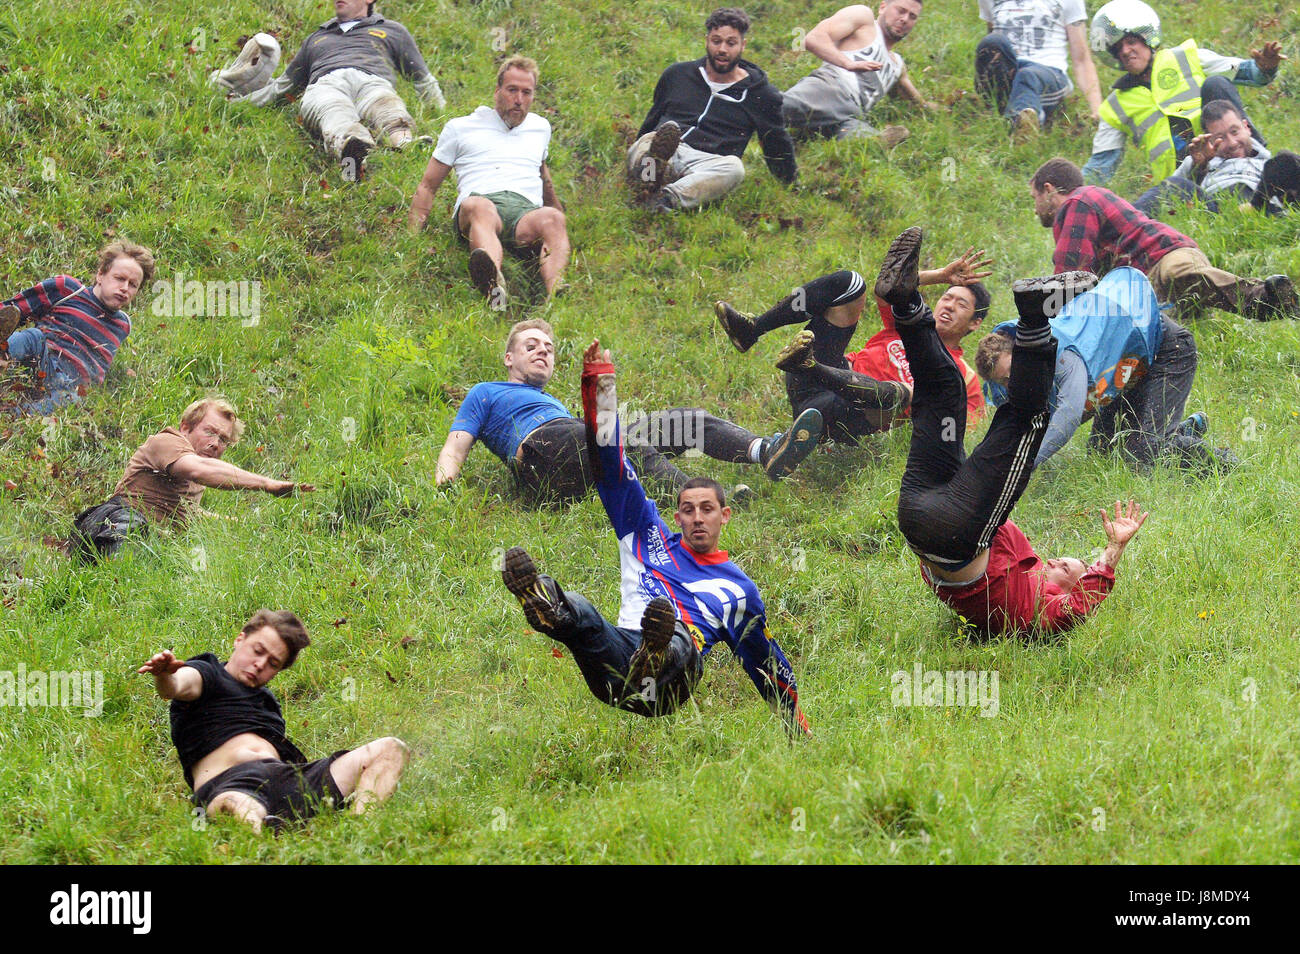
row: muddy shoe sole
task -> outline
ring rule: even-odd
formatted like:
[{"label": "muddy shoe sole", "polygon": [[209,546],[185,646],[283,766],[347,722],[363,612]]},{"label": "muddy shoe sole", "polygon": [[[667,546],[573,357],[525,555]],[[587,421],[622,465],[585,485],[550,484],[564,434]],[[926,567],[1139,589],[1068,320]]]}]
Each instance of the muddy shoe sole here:
[{"label": "muddy shoe sole", "polygon": [[919,275],[919,258],[923,232],[920,227],[910,227],[902,232],[892,243],[882,263],[874,289],[875,296],[896,307],[908,304],[916,293]]},{"label": "muddy shoe sole", "polygon": [[780,351],[774,363],[776,368],[787,373],[793,373],[803,370],[810,370],[814,365],[812,354],[815,343],[815,335],[811,330],[805,329],[797,333],[793,340]]},{"label": "muddy shoe sole", "polygon": [[529,554],[521,547],[511,547],[504,555],[502,574],[504,585],[519,601],[530,625],[539,632],[549,635],[568,620],[569,614],[560,601],[558,587],[553,580],[543,579]]},{"label": "muddy shoe sole", "polygon": [[1023,317],[1032,318],[1038,316],[1055,317],[1063,307],[1076,297],[1092,289],[1098,282],[1097,276],[1090,271],[1069,271],[1053,275],[1017,280],[1011,285],[1018,314]]}]

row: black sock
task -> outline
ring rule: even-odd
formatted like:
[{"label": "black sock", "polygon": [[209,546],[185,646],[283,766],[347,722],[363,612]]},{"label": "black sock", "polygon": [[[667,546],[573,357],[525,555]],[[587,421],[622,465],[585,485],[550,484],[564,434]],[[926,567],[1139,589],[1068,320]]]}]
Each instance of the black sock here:
[{"label": "black sock", "polygon": [[865,292],[865,282],[855,271],[841,270],[808,283],[755,319],[755,330],[760,335],[787,325],[807,322],[816,317],[822,317],[829,308],[853,301]]},{"label": "black sock", "polygon": [[845,352],[856,330],[856,324],[846,327],[842,327],[831,324],[823,315],[816,315],[808,324],[808,328],[815,334],[813,353],[815,360],[834,367],[842,364]]}]

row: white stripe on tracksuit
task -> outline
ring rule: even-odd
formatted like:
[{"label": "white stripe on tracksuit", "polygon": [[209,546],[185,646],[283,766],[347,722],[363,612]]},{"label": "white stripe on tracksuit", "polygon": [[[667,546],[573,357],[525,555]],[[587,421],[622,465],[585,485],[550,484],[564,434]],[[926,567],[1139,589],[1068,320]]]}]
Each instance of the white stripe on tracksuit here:
[{"label": "white stripe on tracksuit", "polygon": [[1016,450],[1012,466],[1006,478],[1000,495],[990,514],[989,520],[977,541],[977,552],[987,549],[991,544],[992,537],[1004,520],[998,518],[1009,505],[1009,498],[1014,494],[1014,489],[1026,467],[1032,465],[1035,438],[1039,436],[1045,431],[1049,417],[1047,412],[1043,411],[1033,416],[1028,428],[1021,437]]}]

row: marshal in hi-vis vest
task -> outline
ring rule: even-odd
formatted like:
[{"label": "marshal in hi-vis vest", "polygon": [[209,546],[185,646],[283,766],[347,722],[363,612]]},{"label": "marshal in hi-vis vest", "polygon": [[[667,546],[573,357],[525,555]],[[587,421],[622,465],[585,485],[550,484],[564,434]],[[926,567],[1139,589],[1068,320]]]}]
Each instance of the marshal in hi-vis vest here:
[{"label": "marshal in hi-vis vest", "polygon": [[1129,136],[1137,147],[1144,150],[1157,182],[1171,176],[1177,167],[1176,151],[1168,116],[1179,116],[1192,124],[1194,134],[1200,134],[1201,88],[1205,76],[1200,63],[1197,42],[1189,39],[1177,47],[1158,50],[1151,61],[1151,87],[1138,86],[1112,91],[1100,109],[1101,119]]}]

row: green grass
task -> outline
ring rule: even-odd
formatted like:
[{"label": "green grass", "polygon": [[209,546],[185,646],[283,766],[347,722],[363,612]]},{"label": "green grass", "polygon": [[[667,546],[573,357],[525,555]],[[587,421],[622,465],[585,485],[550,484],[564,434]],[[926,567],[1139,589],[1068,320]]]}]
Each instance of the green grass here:
[{"label": "green grass", "polygon": [[[0,287],[9,294],[58,271],[86,276],[105,235],[126,235],[158,251],[160,278],[262,282],[262,319],[155,316],[147,290],[134,307],[135,329],[104,386],[56,419],[6,423],[0,475],[18,486],[0,493],[0,669],[102,669],[106,699],[100,719],[52,708],[0,712],[0,862],[739,861],[1272,862],[1298,859],[1298,627],[1300,331],[1294,323],[1250,325],[1218,312],[1195,324],[1201,367],[1191,403],[1245,462],[1231,477],[1197,481],[1165,469],[1146,476],[1085,453],[1081,436],[1034,479],[1015,516],[1042,553],[1094,554],[1102,543],[1097,506],[1135,495],[1153,514],[1122,564],[1117,591],[1094,620],[1052,644],[967,641],[921,582],[893,520],[907,429],[821,455],[779,487],[745,468],[688,460],[688,468],[756,484],[759,498],[722,539],[766,595],[773,630],[792,657],[815,739],[793,746],[724,648],[712,658],[692,707],[667,720],[638,720],[595,703],[569,657],[529,630],[492,566],[500,548],[523,542],[560,579],[612,614],[617,600],[616,545],[595,499],[566,511],[522,509],[500,464],[482,447],[472,453],[457,493],[432,488],[435,459],[460,393],[475,381],[498,377],[506,317],[486,310],[464,280],[464,253],[447,230],[451,184],[437,198],[429,232],[408,236],[404,214],[428,153],[376,154],[367,181],[349,187],[296,123],[293,105],[258,111],[215,97],[204,78],[258,28],[278,31],[288,56],[328,12],[318,2],[35,2],[0,14],[0,203],[5,219]],[[897,230],[923,223],[931,265],[974,243],[997,255],[993,322],[1010,315],[1009,280],[1050,269],[1050,236],[1034,219],[1025,181],[1052,154],[1086,158],[1092,133],[1069,121],[1015,153],[1001,124],[971,100],[971,57],[984,28],[970,9],[933,5],[901,50],[924,93],[953,105],[933,120],[887,103],[878,119],[909,124],[913,137],[890,153],[871,143],[818,143],[800,149],[801,184],[786,190],[749,154],[749,180],[717,208],[658,220],[627,209],[620,163],[663,66],[700,53],[701,4],[389,2],[382,8],[413,30],[458,116],[489,100],[496,29],[543,64],[538,106],[555,125],[551,164],[575,245],[570,292],[546,313],[561,337],[555,394],[576,408],[580,350],[597,334],[619,361],[621,397],[643,407],[699,404],[763,433],[789,419],[772,340],[741,357],[723,339],[708,307],[718,296],[758,308],[826,270],[852,266],[870,276]],[[259,605],[296,609],[316,641],[274,684],[298,745],[314,755],[396,733],[416,756],[395,799],[368,817],[324,816],[296,836],[262,840],[227,820],[196,830],[161,702],[134,669],[156,649],[223,652],[245,618]],[[316,495],[290,500],[208,491],[209,517],[98,568],[76,569],[41,543],[110,491],[134,447],[206,390],[224,391],[249,423],[234,463],[319,484]],[[1179,219],[1218,264],[1244,273],[1300,272],[1296,218],[1267,220],[1234,211]],[[997,670],[1001,711],[891,706],[890,674],[919,662],[926,670]],[[806,3],[758,1],[748,53],[783,89],[814,66],[789,48],[793,30],[815,22]],[[1165,9],[1166,35],[1241,54],[1261,39],[1237,6],[1209,3]],[[1244,97],[1276,147],[1300,143],[1296,47],[1279,80]],[[1142,164],[1130,153],[1114,186],[1131,197],[1144,187]],[[1300,17],[1273,3],[1282,20],[1267,36],[1294,36]],[[401,85],[424,132],[442,125]]]}]

